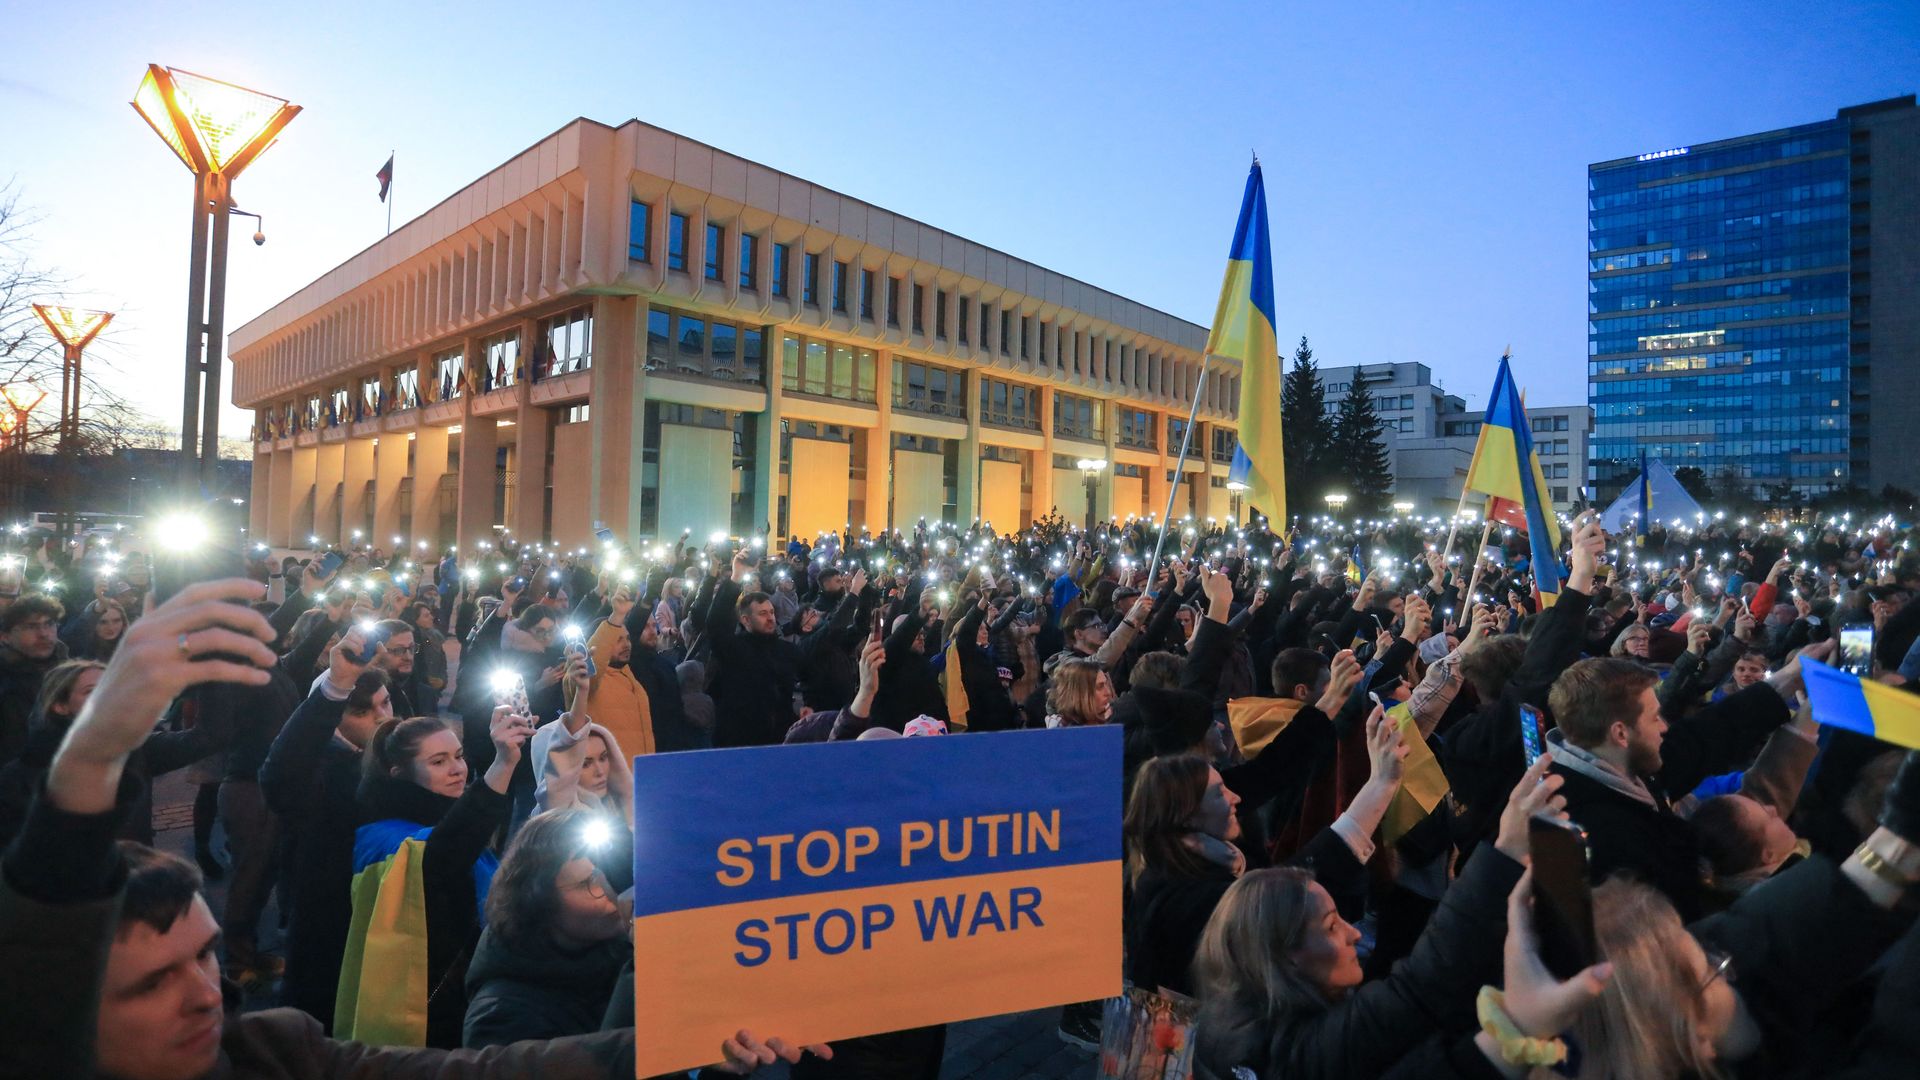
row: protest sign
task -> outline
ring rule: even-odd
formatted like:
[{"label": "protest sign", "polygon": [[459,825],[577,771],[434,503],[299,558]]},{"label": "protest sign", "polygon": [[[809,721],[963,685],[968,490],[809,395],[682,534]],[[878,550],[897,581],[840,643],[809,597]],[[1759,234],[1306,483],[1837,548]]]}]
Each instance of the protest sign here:
[{"label": "protest sign", "polygon": [[1121,730],[1116,726],[647,755],[635,759],[635,1008],[637,1076],[648,1076],[718,1061],[722,1042],[741,1027],[807,1044],[1115,995],[1121,982]]}]

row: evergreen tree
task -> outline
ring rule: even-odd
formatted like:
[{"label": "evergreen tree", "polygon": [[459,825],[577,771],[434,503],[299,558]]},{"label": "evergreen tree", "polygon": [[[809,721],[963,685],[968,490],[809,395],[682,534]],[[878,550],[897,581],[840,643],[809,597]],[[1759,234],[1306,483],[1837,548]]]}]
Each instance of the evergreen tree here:
[{"label": "evergreen tree", "polygon": [[1282,435],[1288,503],[1291,514],[1304,516],[1317,512],[1325,486],[1323,468],[1328,463],[1331,428],[1325,412],[1325,394],[1307,338],[1303,336],[1296,350],[1293,367],[1284,377],[1282,393]]},{"label": "evergreen tree", "polygon": [[1334,418],[1330,442],[1332,456],[1329,472],[1342,478],[1349,498],[1345,508],[1349,514],[1362,517],[1384,513],[1393,488],[1392,465],[1380,433],[1380,423],[1371,393],[1363,382],[1356,379]]}]

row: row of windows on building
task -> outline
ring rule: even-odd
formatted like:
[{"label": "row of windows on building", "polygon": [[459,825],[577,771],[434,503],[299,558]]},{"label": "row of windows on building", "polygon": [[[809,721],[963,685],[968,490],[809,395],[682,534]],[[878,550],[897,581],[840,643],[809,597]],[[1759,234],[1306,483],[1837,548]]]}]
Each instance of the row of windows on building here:
[{"label": "row of windows on building", "polygon": [[[1154,393],[1181,393],[1196,374],[1187,363],[1104,336],[1072,329],[962,295],[803,250],[796,255],[792,244],[774,241],[766,250],[767,292],[774,298],[790,299],[797,287],[803,305],[827,308],[871,325],[910,329],[912,333],[931,337],[1034,362],[1077,375],[1100,375],[1123,387]],[[668,270],[692,275],[691,217],[679,211],[667,212],[665,257]],[[736,229],[734,278],[742,290],[761,291],[762,237]],[[645,263],[653,262],[654,205],[635,198],[629,210],[629,260]],[[705,281],[725,282],[728,226],[710,221],[706,225],[700,272]],[[1208,405],[1231,414],[1238,402],[1238,376],[1224,374],[1207,382]]]}]

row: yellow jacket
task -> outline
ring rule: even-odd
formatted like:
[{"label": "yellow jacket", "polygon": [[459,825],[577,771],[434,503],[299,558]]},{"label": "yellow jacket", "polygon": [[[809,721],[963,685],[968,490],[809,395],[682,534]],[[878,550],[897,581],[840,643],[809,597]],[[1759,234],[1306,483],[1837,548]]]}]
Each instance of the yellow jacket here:
[{"label": "yellow jacket", "polygon": [[611,731],[626,754],[637,755],[652,754],[657,748],[652,726],[648,696],[628,666],[613,667],[611,658],[620,644],[627,636],[625,629],[609,620],[602,622],[587,643],[597,671],[590,684],[585,711],[591,720]]}]

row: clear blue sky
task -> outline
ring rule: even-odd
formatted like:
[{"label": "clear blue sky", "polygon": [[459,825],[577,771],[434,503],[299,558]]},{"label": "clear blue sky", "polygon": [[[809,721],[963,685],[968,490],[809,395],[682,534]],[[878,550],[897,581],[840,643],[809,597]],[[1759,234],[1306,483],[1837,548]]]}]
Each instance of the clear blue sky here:
[{"label": "clear blue sky", "polygon": [[[190,198],[188,174],[126,104],[149,60],[284,95],[307,109],[235,187],[240,206],[266,214],[267,246],[255,249],[238,221],[230,264],[231,328],[380,237],[385,221],[372,173],[397,149],[397,225],[579,114],[613,124],[637,116],[1192,319],[1210,319],[1250,150],[1266,164],[1281,342],[1309,335],[1322,363],[1425,361],[1450,390],[1483,401],[1497,353],[1509,342],[1533,402],[1585,400],[1585,166],[1593,161],[1827,118],[1837,107],[1920,90],[1920,3],[1369,4],[1239,4],[482,4],[47,4],[17,10],[0,95],[6,174],[38,215],[38,257],[76,277],[81,297],[122,312],[114,340],[96,353],[143,408],[177,426]],[[223,430],[243,435],[246,416],[229,408]]]}]

